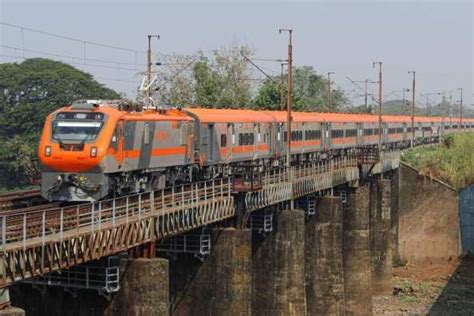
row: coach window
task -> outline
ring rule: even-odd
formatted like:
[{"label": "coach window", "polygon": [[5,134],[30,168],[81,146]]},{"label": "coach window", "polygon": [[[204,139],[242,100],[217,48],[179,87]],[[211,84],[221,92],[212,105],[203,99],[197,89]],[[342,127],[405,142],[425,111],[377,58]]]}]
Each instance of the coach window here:
[{"label": "coach window", "polygon": [[243,136],[243,134],[239,133],[239,146],[242,146],[244,141]]},{"label": "coach window", "polygon": [[261,140],[261,126],[259,122],[257,125],[257,135],[258,135],[257,137],[257,141],[260,142]]},{"label": "coach window", "polygon": [[226,147],[227,145],[227,135],[225,134],[221,134],[221,147]]}]

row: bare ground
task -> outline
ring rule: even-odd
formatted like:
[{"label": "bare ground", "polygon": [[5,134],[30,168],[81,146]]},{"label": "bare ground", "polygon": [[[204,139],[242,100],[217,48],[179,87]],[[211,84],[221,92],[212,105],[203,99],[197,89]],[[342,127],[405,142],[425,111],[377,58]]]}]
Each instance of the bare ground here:
[{"label": "bare ground", "polygon": [[394,268],[393,291],[392,295],[378,296],[374,296],[374,315],[474,315],[474,257],[470,256],[463,256],[463,258],[450,260],[445,262],[428,263]]}]

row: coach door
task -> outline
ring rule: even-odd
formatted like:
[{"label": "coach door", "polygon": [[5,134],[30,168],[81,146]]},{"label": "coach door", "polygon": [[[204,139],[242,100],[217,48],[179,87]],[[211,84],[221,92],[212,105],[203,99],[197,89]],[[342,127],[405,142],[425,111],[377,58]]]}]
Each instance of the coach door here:
[{"label": "coach door", "polygon": [[331,124],[329,123],[321,123],[321,127],[323,144],[323,149],[326,150],[330,149],[331,145]]},{"label": "coach door", "polygon": [[214,145],[215,145],[213,140],[214,124],[206,124],[205,130],[203,134],[203,137],[202,142],[204,149],[205,154],[206,152],[206,160],[209,161],[213,161],[214,159],[214,149],[215,151]]},{"label": "coach door", "polygon": [[272,123],[268,123],[266,130],[264,132],[264,137],[263,135],[264,143],[268,144],[269,151],[268,151],[270,156],[274,156],[275,154],[275,150],[273,146],[274,142],[273,136],[274,137],[273,125]]},{"label": "coach door", "polygon": [[362,144],[363,142],[363,128],[361,123],[357,123],[356,127],[357,129],[357,144],[358,146]]}]

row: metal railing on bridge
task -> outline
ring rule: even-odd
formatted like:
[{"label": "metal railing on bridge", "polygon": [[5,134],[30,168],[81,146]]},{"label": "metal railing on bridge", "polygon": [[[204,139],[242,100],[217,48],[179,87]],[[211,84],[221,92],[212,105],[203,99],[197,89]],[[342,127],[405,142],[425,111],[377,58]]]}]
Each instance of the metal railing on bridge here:
[{"label": "metal railing on bridge", "polygon": [[[86,262],[104,257],[148,243],[157,241],[233,217],[235,213],[232,180],[229,178],[196,183],[97,202],[46,210],[0,214],[2,232],[0,238],[0,287],[5,287],[14,282],[69,268]],[[276,169],[265,172],[262,182],[262,188],[257,191],[245,193],[245,206],[249,212],[325,190],[359,179],[359,171],[356,158],[342,157],[319,163],[308,163],[286,169]],[[383,157],[383,163],[371,169],[374,173],[392,169],[398,165],[399,159],[388,154]]]},{"label": "metal railing on bridge", "polygon": [[6,286],[12,282],[48,273],[73,266],[135,247],[145,243],[158,240],[234,216],[234,208],[231,183],[230,179],[222,179],[179,186],[181,187],[144,193],[92,203],[83,204],[45,211],[9,214],[1,216],[2,228],[1,241],[0,286]]}]

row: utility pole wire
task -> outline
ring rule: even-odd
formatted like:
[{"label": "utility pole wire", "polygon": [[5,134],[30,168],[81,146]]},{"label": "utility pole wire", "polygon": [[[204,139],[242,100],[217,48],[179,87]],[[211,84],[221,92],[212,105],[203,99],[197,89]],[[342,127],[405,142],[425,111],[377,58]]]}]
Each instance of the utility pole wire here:
[{"label": "utility pole wire", "polygon": [[146,54],[146,52],[117,46],[106,44],[90,41],[88,41],[67,36],[53,33],[37,29],[22,26],[6,22],[0,21],[0,25],[2,25],[10,27],[19,29],[23,32],[25,30],[49,36],[63,39],[80,43],[84,45],[85,44],[102,47],[112,49],[126,51],[139,53]]},{"label": "utility pole wire", "polygon": [[[106,63],[118,65],[139,66],[143,66],[146,64],[138,64],[121,62],[117,62],[108,60],[89,58],[60,54],[47,52],[36,50],[25,48],[23,48],[12,46],[0,44],[0,47],[11,49],[17,51],[17,50],[21,50],[42,55],[59,57],[62,58],[68,58],[74,60],[82,60],[94,62]],[[128,70],[136,70],[134,69],[121,68],[119,69]]]},{"label": "utility pole wire", "polygon": [[[364,87],[363,89],[359,84],[358,86],[357,81],[352,80],[350,77],[346,76],[346,79],[350,81],[353,85],[359,89],[359,90],[364,91]],[[371,94],[366,94],[371,98],[373,102],[377,102],[377,99],[375,99],[374,95],[370,93]],[[377,83],[375,82],[368,82],[371,83]]]},{"label": "utility pole wire", "polygon": [[269,75],[260,67],[255,63],[248,57],[243,54],[243,52],[240,52],[241,56],[248,62],[252,65],[258,70],[268,79],[274,83],[277,84],[279,84]]}]

